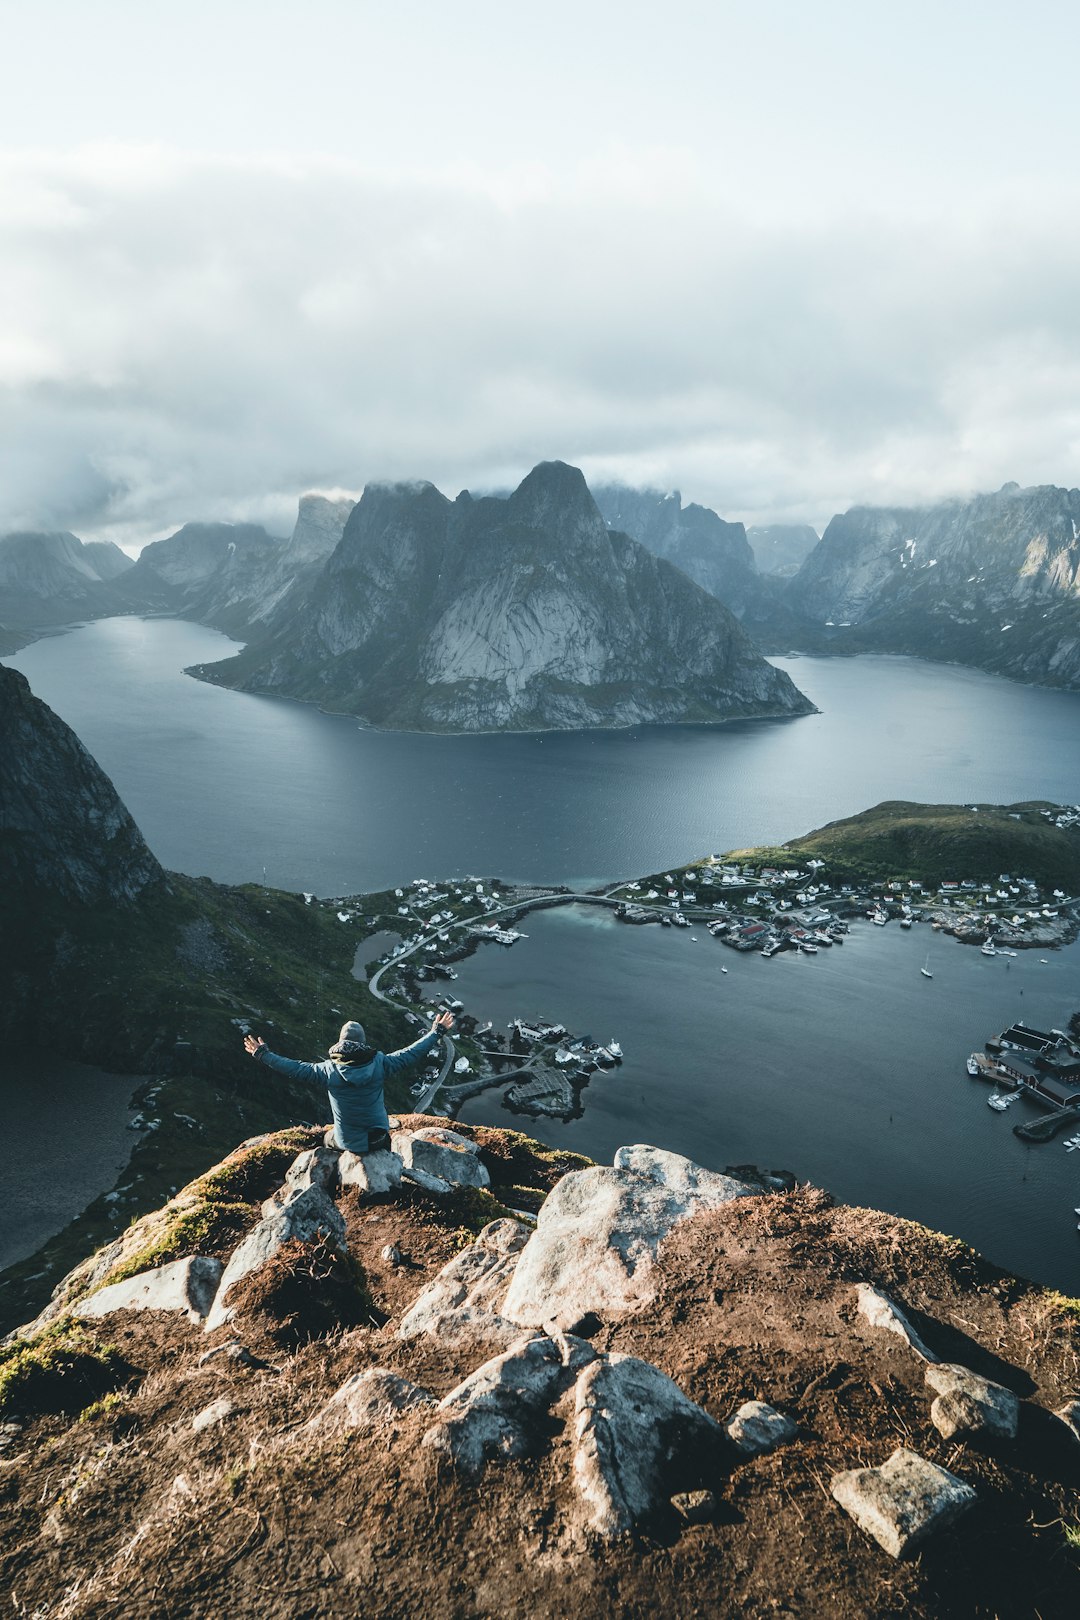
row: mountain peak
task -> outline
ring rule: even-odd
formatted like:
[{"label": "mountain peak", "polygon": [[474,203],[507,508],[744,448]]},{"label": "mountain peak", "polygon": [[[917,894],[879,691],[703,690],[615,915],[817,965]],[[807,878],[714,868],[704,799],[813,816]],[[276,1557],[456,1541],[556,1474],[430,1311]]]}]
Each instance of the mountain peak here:
[{"label": "mountain peak", "polygon": [[510,518],[531,527],[549,529],[562,536],[569,527],[578,528],[584,524],[602,532],[605,525],[581,470],[561,461],[541,462],[525,477],[509,499],[508,505]]}]

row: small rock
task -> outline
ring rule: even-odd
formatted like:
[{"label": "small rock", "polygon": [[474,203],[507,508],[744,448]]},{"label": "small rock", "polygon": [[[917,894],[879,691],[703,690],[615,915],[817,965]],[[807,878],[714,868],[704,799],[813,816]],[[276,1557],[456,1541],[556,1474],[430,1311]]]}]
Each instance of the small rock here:
[{"label": "small rock", "polygon": [[427,1391],[386,1369],[374,1368],[354,1375],[341,1386],[322,1409],[310,1421],[307,1427],[314,1428],[365,1432],[392,1427],[400,1415],[425,1407],[434,1408],[437,1400]]},{"label": "small rock", "polygon": [[768,1453],[795,1439],[799,1428],[794,1420],[765,1403],[753,1401],[743,1404],[723,1428],[734,1445],[744,1456],[751,1457]]},{"label": "small rock", "polygon": [[234,1415],[237,1409],[234,1403],[227,1397],[220,1397],[204,1408],[193,1417],[191,1426],[193,1432],[198,1433],[210,1428],[222,1425]]},{"label": "small rock", "polygon": [[17,1422],[6,1422],[0,1425],[0,1452],[10,1449],[16,1443],[23,1431],[23,1425]]},{"label": "small rock", "polygon": [[536,1441],[539,1422],[549,1406],[572,1384],[579,1368],[596,1355],[590,1346],[578,1341],[542,1337],[520,1338],[507,1352],[485,1363],[438,1404],[440,1420],[424,1437],[422,1445],[445,1454],[464,1473],[475,1478],[488,1460],[518,1458],[526,1455]]},{"label": "small rock", "polygon": [[396,1267],[402,1264],[402,1255],[400,1250],[395,1244],[391,1243],[384,1246],[380,1251],[380,1258],[386,1262]]},{"label": "small rock", "polygon": [[694,1491],[678,1493],[671,1497],[671,1504],[684,1520],[691,1524],[703,1523],[712,1519],[715,1513],[716,1503],[713,1491],[703,1489]]},{"label": "small rock", "polygon": [[1055,1414],[1070,1430],[1075,1440],[1080,1441],[1080,1401],[1072,1400],[1057,1410]]},{"label": "small rock", "polygon": [[901,1447],[881,1467],[850,1470],[833,1476],[830,1491],[841,1507],[894,1558],[901,1558],[916,1550],[931,1534],[950,1525],[977,1500],[975,1491],[945,1469]]},{"label": "small rock", "polygon": [[223,1357],[253,1371],[263,1369],[277,1374],[280,1370],[264,1360],[256,1356],[238,1340],[232,1340],[209,1349],[198,1358],[197,1366],[201,1367],[216,1357]]},{"label": "small rock", "polygon": [[925,1343],[916,1332],[902,1310],[888,1295],[867,1283],[860,1283],[855,1286],[859,1311],[871,1325],[899,1336],[919,1357],[930,1363],[938,1362],[939,1358]]},{"label": "small rock", "polygon": [[962,1366],[943,1363],[926,1368],[925,1378],[928,1385],[940,1393],[931,1408],[931,1420],[945,1439],[969,1434],[1013,1440],[1018,1432],[1020,1405],[1018,1397],[1002,1385],[990,1381]]},{"label": "small rock", "polygon": [[382,1196],[394,1190],[400,1185],[402,1170],[402,1158],[395,1152],[382,1150],[357,1156],[347,1150],[340,1153],[338,1168],[342,1187],[356,1186],[361,1196]]}]

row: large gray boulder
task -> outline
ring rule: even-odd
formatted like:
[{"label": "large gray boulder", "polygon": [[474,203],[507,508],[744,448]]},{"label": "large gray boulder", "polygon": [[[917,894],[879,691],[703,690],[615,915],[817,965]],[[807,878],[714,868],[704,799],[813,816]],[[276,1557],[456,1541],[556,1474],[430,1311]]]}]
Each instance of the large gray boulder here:
[{"label": "large gray boulder", "polygon": [[222,1262],[212,1257],[192,1256],[177,1260],[106,1286],[72,1306],[72,1314],[82,1318],[98,1318],[119,1310],[154,1310],[186,1313],[190,1322],[199,1323],[209,1314],[223,1273]]},{"label": "large gray boulder", "polygon": [[206,1319],[206,1331],[211,1332],[233,1318],[236,1309],[227,1304],[226,1297],[232,1285],[264,1264],[289,1240],[311,1242],[327,1237],[340,1247],[344,1248],[345,1224],[340,1211],[321,1188],[313,1185],[297,1191],[290,1201],[262,1219],[232,1254],[221,1278],[218,1293]]},{"label": "large gray boulder", "polygon": [[901,1447],[879,1468],[862,1468],[838,1473],[830,1483],[831,1493],[843,1509],[895,1559],[914,1553],[930,1535],[950,1525],[976,1501],[976,1492],[947,1470]]},{"label": "large gray boulder", "polygon": [[1004,1386],[984,1378],[962,1365],[942,1363],[926,1368],[925,1382],[939,1394],[931,1406],[931,1421],[944,1437],[975,1435],[993,1439],[1015,1440],[1018,1430],[1021,1403],[1018,1397]]},{"label": "large gray boulder", "polygon": [[453,1185],[487,1188],[490,1183],[488,1172],[480,1160],[476,1144],[452,1130],[440,1127],[424,1127],[416,1131],[395,1133],[392,1138],[392,1146],[395,1153],[399,1154],[405,1171],[420,1171]]},{"label": "large gray boulder", "polygon": [[438,1406],[439,1421],[425,1435],[422,1444],[448,1457],[465,1475],[476,1477],[487,1461],[521,1458],[537,1445],[541,1419],[550,1405],[571,1386],[580,1367],[595,1358],[596,1352],[584,1341],[561,1336],[520,1339],[510,1350],[484,1364],[445,1397]]},{"label": "large gray boulder", "polygon": [[529,1229],[521,1222],[502,1218],[486,1225],[474,1243],[451,1259],[417,1298],[398,1326],[398,1338],[409,1339],[424,1335],[446,1341],[478,1340],[505,1348],[522,1336],[520,1326],[505,1319],[498,1308],[517,1264],[517,1257],[529,1237]]},{"label": "large gray boulder", "polygon": [[632,1357],[614,1354],[595,1359],[581,1371],[576,1384],[574,1477],[587,1511],[589,1527],[607,1538],[627,1533],[668,1503],[674,1488],[700,1484],[696,1466],[684,1453],[699,1455],[702,1442],[719,1452],[725,1444],[722,1427],[655,1366]]},{"label": "large gray boulder", "polygon": [[565,1175],[549,1195],[538,1216],[537,1229],[522,1252],[503,1306],[503,1315],[523,1326],[538,1327],[553,1319],[572,1321],[590,1312],[625,1312],[650,1300],[658,1287],[656,1256],[662,1242],[682,1220],[758,1190],[734,1178],[707,1171],[680,1156],[644,1147],[619,1149],[623,1162],[610,1168],[597,1166]]}]

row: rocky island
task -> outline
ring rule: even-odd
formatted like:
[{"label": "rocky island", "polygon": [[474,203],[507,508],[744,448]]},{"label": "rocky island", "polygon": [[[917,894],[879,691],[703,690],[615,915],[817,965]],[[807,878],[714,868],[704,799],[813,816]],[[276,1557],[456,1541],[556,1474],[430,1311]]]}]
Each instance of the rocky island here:
[{"label": "rocky island", "polygon": [[787,717],[814,711],[786,674],[766,663],[728,609],[676,568],[605,524],[580,472],[559,462],[538,466],[508,499],[462,495],[451,502],[431,484],[369,485],[305,603],[281,627],[229,660],[190,671],[206,679],[248,690],[302,698],[382,727],[436,731],[537,730]]}]

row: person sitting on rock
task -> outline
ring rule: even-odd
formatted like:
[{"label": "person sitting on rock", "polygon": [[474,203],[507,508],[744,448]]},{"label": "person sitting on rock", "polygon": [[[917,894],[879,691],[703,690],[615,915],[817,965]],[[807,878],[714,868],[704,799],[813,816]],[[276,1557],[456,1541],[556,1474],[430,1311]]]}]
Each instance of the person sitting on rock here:
[{"label": "person sitting on rock", "polygon": [[354,1020],[343,1024],[337,1043],[329,1048],[329,1061],[314,1063],[294,1061],[270,1051],[261,1037],[246,1034],[244,1040],[245,1051],[272,1069],[292,1079],[325,1084],[334,1120],[325,1137],[325,1146],[362,1154],[390,1148],[390,1125],[384,1098],[385,1077],[416,1065],[454,1025],[453,1013],[445,1012],[436,1016],[429,1032],[409,1046],[386,1054],[367,1045],[364,1027]]}]

